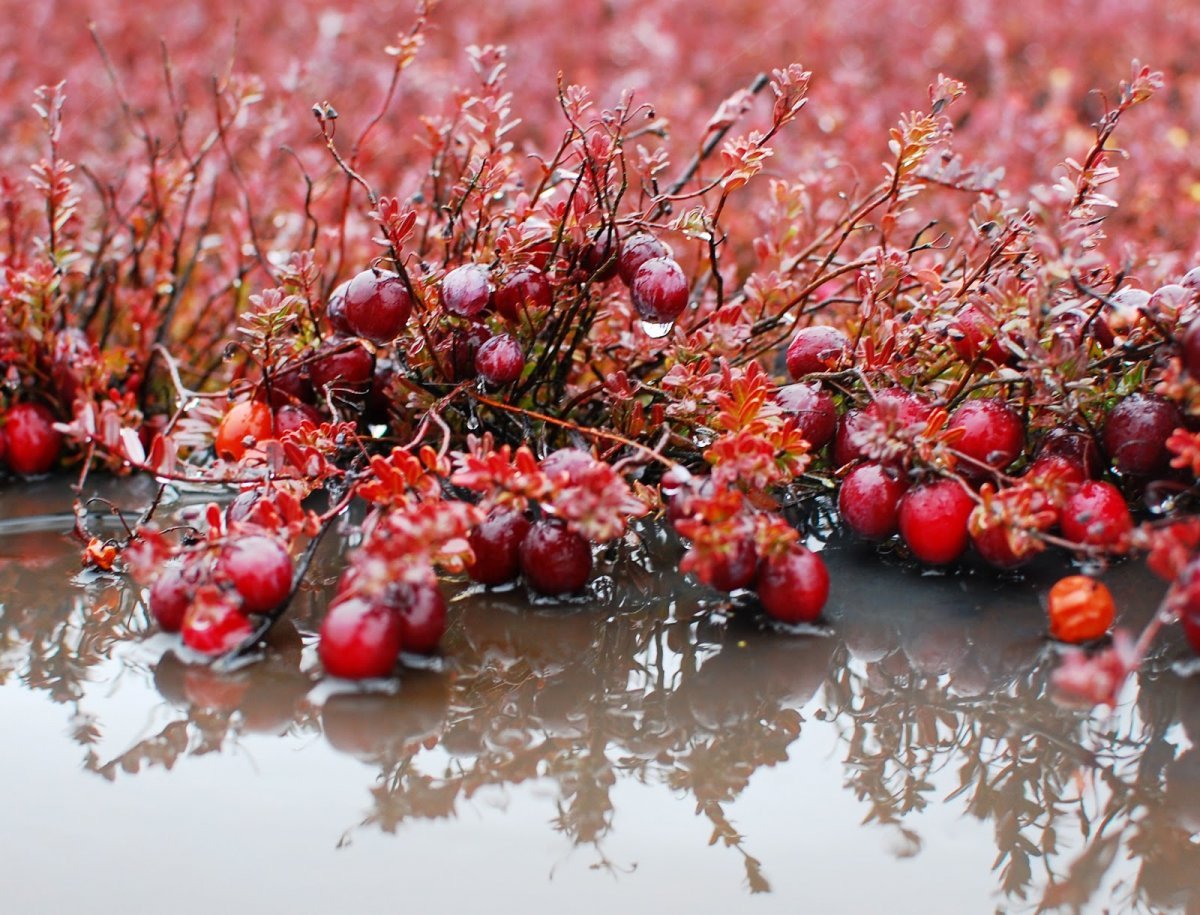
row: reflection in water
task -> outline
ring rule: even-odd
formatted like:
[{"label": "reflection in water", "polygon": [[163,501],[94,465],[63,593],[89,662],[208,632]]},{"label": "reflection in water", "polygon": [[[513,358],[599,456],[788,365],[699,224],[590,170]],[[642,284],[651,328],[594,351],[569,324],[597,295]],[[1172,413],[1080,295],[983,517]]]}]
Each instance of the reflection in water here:
[{"label": "reflection in water", "polygon": [[[452,621],[439,662],[405,672],[397,690],[343,693],[320,681],[310,638],[328,595],[328,585],[307,589],[258,664],[224,675],[181,660],[171,639],[151,634],[141,596],[118,580],[98,578],[63,594],[78,561],[73,546],[56,533],[0,537],[0,679],[74,708],[73,733],[87,769],[111,781],[150,769],[170,770],[204,754],[228,752],[249,734],[296,741],[300,748],[321,740],[374,770],[368,814],[341,838],[446,818],[483,790],[535,780],[553,789],[553,829],[593,851],[604,868],[606,838],[623,815],[614,788],[629,780],[686,798],[711,826],[711,839],[742,859],[750,892],[770,891],[772,863],[756,860],[754,834],[743,835],[729,810],[757,772],[785,766],[797,780],[808,774],[793,758],[810,730],[835,734],[844,787],[865,805],[867,821],[893,833],[892,855],[921,857],[925,839],[917,815],[934,806],[986,822],[994,833],[996,888],[1007,910],[1080,909],[1106,899],[1119,911],[1200,908],[1200,845],[1200,699],[1200,682],[1171,668],[1180,648],[1173,640],[1151,661],[1125,703],[1111,716],[1062,706],[1047,691],[1054,650],[1044,639],[1035,595],[1056,573],[1035,570],[1023,585],[967,576],[924,578],[836,544],[828,551],[835,587],[830,631],[796,634],[761,631],[751,619],[651,567],[643,555],[618,557],[588,606],[530,607],[519,592],[463,591],[452,604]],[[153,732],[110,754],[99,750],[106,715],[121,701],[119,689],[89,695],[85,686],[126,678],[152,683],[161,699]],[[1146,578],[1131,565],[1114,571],[1109,580],[1123,607],[1152,606]],[[333,582],[332,564],[315,578]]]}]

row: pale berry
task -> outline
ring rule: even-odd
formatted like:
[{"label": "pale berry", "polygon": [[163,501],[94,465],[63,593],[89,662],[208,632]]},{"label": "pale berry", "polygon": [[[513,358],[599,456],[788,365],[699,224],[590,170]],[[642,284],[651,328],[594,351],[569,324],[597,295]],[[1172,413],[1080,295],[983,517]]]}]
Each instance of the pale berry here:
[{"label": "pale berry", "polygon": [[217,562],[217,574],[229,581],[242,598],[242,610],[247,613],[266,613],[280,606],[289,595],[292,584],[292,560],[286,548],[278,541],[267,535],[252,535],[231,542],[222,549]]}]

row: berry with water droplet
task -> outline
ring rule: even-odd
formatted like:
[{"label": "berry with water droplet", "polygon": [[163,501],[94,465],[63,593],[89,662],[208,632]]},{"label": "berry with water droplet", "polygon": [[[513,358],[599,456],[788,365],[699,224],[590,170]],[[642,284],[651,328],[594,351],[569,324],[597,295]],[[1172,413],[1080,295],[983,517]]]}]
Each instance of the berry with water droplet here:
[{"label": "berry with water droplet", "polygon": [[646,322],[661,324],[674,322],[686,309],[688,301],[688,287],[687,280],[679,264],[669,257],[649,259],[639,267],[631,286],[631,297],[633,305],[639,316]]},{"label": "berry with water droplet", "polygon": [[1110,456],[1116,469],[1126,475],[1145,476],[1166,469],[1170,456],[1165,443],[1173,431],[1183,423],[1182,415],[1174,404],[1156,395],[1135,393],[1124,398],[1109,414],[1105,423],[1103,437],[1105,449]]},{"label": "berry with water droplet", "polygon": [[553,294],[550,282],[543,272],[535,267],[527,266],[515,269],[500,285],[493,296],[496,310],[502,317],[511,322],[518,322],[527,311],[535,312],[548,310],[553,304]]},{"label": "berry with water droplet", "polygon": [[520,343],[509,334],[497,334],[486,341],[479,349],[475,359],[475,368],[480,377],[493,386],[502,386],[513,382],[520,378],[525,365],[525,358]]},{"label": "berry with water droplet", "polygon": [[233,405],[228,411],[218,427],[215,438],[215,448],[219,457],[228,460],[240,460],[244,455],[248,447],[254,447],[258,442],[272,437],[272,413],[268,405],[259,401],[246,401]]},{"label": "berry with water droplet", "polygon": [[618,259],[618,271],[623,282],[628,286],[632,286],[635,276],[642,265],[649,260],[658,258],[669,257],[671,252],[669,247],[648,233],[640,232],[627,237],[621,244]]},{"label": "berry with water droplet", "polygon": [[838,367],[849,348],[849,340],[843,332],[833,327],[822,325],[813,325],[799,330],[787,349],[786,358],[788,370],[792,377],[798,380],[811,373],[829,371]]},{"label": "berry with water droplet", "polygon": [[943,479],[914,487],[899,500],[898,525],[901,536],[915,557],[926,564],[944,565],[955,561],[962,555],[969,543],[968,521],[976,502],[957,480]]},{"label": "berry with water droplet", "polygon": [[1067,499],[1062,509],[1060,526],[1063,536],[1073,542],[1095,546],[1119,548],[1132,529],[1132,519],[1124,498],[1116,487],[1106,482],[1088,480],[1083,483]]},{"label": "berry with water droplet", "polygon": [[838,508],[843,521],[857,536],[870,540],[880,540],[890,536],[898,530],[898,513],[900,500],[908,488],[907,481],[877,463],[865,463],[851,470],[844,479],[838,492]]}]

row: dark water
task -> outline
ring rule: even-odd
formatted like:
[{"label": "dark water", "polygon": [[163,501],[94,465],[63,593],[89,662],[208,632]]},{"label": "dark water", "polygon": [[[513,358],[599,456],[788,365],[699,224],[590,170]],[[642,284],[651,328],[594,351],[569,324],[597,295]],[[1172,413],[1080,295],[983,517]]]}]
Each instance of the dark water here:
[{"label": "dark water", "polygon": [[[440,662],[405,672],[394,694],[349,692],[319,680],[312,635],[339,563],[329,554],[260,663],[228,675],[181,662],[172,639],[152,633],[137,591],[114,579],[76,580],[79,550],[67,537],[69,496],[60,482],[0,491],[0,654],[1,911],[70,913],[263,911],[864,912],[1200,911],[1200,677],[1184,676],[1182,639],[1172,631],[1112,714],[1056,704],[1046,684],[1056,651],[1044,638],[1039,596],[1063,569],[1041,566],[1016,583],[974,573],[930,578],[835,540],[825,551],[834,581],[827,633],[771,633],[632,551],[620,557],[586,606],[530,606],[522,593],[461,593]],[[1164,589],[1133,563],[1107,574],[1127,626],[1145,621]],[[145,482],[113,486],[121,502],[134,506],[152,491]]]}]

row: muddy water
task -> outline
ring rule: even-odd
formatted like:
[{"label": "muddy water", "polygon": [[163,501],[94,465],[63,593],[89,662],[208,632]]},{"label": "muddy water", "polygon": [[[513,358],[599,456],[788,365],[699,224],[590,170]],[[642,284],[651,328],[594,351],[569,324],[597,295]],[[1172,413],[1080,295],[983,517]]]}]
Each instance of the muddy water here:
[{"label": "muddy water", "polygon": [[[1039,596],[1062,569],[1043,565],[1016,582],[972,573],[930,578],[835,540],[825,550],[834,581],[827,632],[764,632],[742,614],[653,566],[638,550],[618,557],[585,606],[530,606],[523,593],[461,592],[452,604],[452,624],[438,662],[407,671],[393,693],[346,692],[320,680],[312,636],[338,565],[329,554],[259,663],[230,675],[183,663],[171,638],[153,634],[137,592],[116,580],[80,578],[61,483],[0,491],[0,796],[5,797],[0,834],[1,912],[452,911],[915,912],[1198,911],[1200,902],[1200,678],[1180,674],[1185,648],[1174,632],[1111,716],[1062,707],[1046,688],[1055,650],[1044,640]],[[1107,575],[1128,624],[1144,621],[1163,588],[1130,563]],[[112,494],[127,505],[149,498],[146,484],[122,485]]]}]

